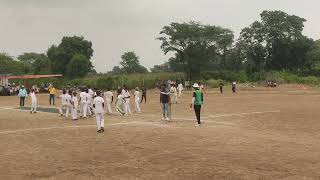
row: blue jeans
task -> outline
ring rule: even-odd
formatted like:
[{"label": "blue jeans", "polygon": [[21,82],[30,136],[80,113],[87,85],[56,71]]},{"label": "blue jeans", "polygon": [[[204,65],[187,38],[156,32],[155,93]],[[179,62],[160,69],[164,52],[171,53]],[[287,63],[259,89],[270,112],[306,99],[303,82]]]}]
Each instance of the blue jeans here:
[{"label": "blue jeans", "polygon": [[162,107],[163,115],[164,118],[169,118],[170,116],[170,112],[171,114],[170,110],[170,106],[169,103],[162,103]]}]

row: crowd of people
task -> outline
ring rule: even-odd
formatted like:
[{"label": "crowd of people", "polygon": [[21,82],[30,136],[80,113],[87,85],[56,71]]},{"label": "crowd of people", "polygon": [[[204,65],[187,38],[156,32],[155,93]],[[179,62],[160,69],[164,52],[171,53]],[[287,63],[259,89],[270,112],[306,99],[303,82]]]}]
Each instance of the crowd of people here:
[{"label": "crowd of people", "polygon": [[[57,92],[56,88],[50,83],[47,88],[49,95],[49,103],[51,106],[55,106],[55,102],[57,97],[61,102],[59,109],[60,115],[68,118],[71,113],[71,119],[74,120],[95,116],[97,123],[97,128],[99,133],[104,132],[104,115],[106,114],[110,115],[115,113],[113,110],[113,102],[115,105],[115,111],[119,113],[122,116],[132,115],[134,113],[141,113],[140,103],[147,103],[147,88],[142,86],[141,90],[137,86],[132,92],[132,96],[126,85],[119,87],[115,96],[109,87],[106,91],[102,91],[88,87],[84,87],[79,89],[73,88],[66,88],[62,90],[62,94],[60,96],[56,97]],[[166,80],[168,81],[162,81],[159,86],[160,92],[160,101],[162,113],[162,120],[167,121],[171,121],[171,105],[180,103],[178,99],[182,97],[184,89],[183,83],[174,81]],[[190,107],[194,109],[197,121],[197,126],[200,126],[201,122],[201,107],[204,101],[204,96],[206,90],[203,84],[200,81],[199,83],[195,83],[191,86],[194,90]],[[40,91],[37,91],[36,86],[33,86],[30,91],[31,105],[30,113],[37,113],[37,98],[36,94]],[[20,105],[22,108],[25,104],[25,100],[28,95],[27,89],[22,85],[17,92],[20,100]],[[232,82],[232,91],[236,93],[236,82]],[[224,85],[222,82],[218,85],[222,94]],[[132,104],[131,98],[132,99],[134,108],[132,112],[131,108]],[[78,97],[78,91],[80,92]]]}]

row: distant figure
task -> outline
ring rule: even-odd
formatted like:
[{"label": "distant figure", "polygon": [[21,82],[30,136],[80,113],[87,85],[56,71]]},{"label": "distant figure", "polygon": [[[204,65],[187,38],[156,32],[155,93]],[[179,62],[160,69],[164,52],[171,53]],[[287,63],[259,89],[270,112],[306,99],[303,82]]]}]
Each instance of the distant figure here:
[{"label": "distant figure", "polygon": [[199,89],[204,93],[205,93],[205,89],[204,85],[200,82],[197,84],[199,85]]},{"label": "distant figure", "polygon": [[126,115],[127,115],[131,114],[130,102],[130,98],[131,96],[129,90],[128,91],[126,84],[125,86],[124,84],[123,89],[121,94],[124,99],[125,99],[124,110]]},{"label": "distant figure", "polygon": [[232,92],[235,93],[236,93],[236,84],[237,84],[235,80],[233,83],[232,81]]},{"label": "distant figure", "polygon": [[178,93],[178,94],[179,99],[182,95],[183,88],[183,84],[180,82],[178,85],[178,89],[177,87]]},{"label": "distant figure", "polygon": [[171,99],[171,103],[173,103],[177,104],[178,102],[178,98],[177,89],[175,85],[173,83],[170,89],[170,93],[172,98]]},{"label": "distant figure", "polygon": [[223,82],[220,82],[219,84],[219,88],[222,95],[223,92],[223,86],[224,86]]},{"label": "distant figure", "polygon": [[122,95],[120,94],[122,93],[118,94],[116,102],[116,109],[122,116],[125,115],[124,107],[125,101]]},{"label": "distant figure", "polygon": [[94,93],[93,92],[91,89],[92,92],[90,93],[89,89],[86,89],[87,103],[87,111],[89,114],[87,115],[92,116],[93,112],[92,113],[93,103],[92,95],[90,95]]},{"label": "distant figure", "polygon": [[134,94],[135,106],[135,112],[137,113],[141,113],[140,104],[140,92],[138,87],[136,87],[135,90]]},{"label": "distant figure", "polygon": [[105,98],[106,102],[106,106],[107,112],[108,114],[112,114],[111,104],[112,104],[114,99],[113,94],[110,88],[107,88],[107,92],[104,93]]},{"label": "distant figure", "polygon": [[33,113],[37,113],[37,109],[36,111],[37,105],[37,101],[36,94],[34,89],[32,89],[30,94],[31,100],[31,108],[30,113],[32,114]]},{"label": "distant figure", "polygon": [[77,113],[78,109],[78,103],[77,92],[73,92],[71,103],[72,105],[71,114],[72,112],[72,120],[78,120],[78,114],[77,116],[78,111]]},{"label": "distant figure", "polygon": [[98,133],[103,133],[104,131],[104,100],[101,96],[101,92],[99,91],[97,91],[97,97],[95,97],[92,104],[93,104],[94,111],[96,118]]},{"label": "distant figure", "polygon": [[48,90],[50,95],[49,96],[49,101],[50,105],[55,105],[55,100],[56,90],[54,86],[52,85],[51,85]]},{"label": "distant figure", "polygon": [[59,109],[60,115],[63,116],[64,114],[63,115],[63,110],[67,111],[65,112],[65,117],[68,118],[69,113],[69,109],[71,98],[67,93],[65,89],[64,88],[63,93],[64,94],[60,95],[61,101],[61,105]]},{"label": "distant figure", "polygon": [[80,90],[82,91],[80,94],[80,101],[79,99],[80,103],[80,115],[81,113],[80,117],[86,118],[87,112],[87,95],[85,91],[85,89]]},{"label": "distant figure", "polygon": [[141,103],[142,103],[144,99],[146,105],[147,97],[146,98],[147,94],[147,90],[144,86],[141,90],[142,90],[142,96],[140,104]]},{"label": "distant figure", "polygon": [[24,86],[23,84],[19,90],[18,96],[20,100],[20,107],[24,107],[25,103],[25,100],[27,96],[27,92]]},{"label": "distant figure", "polygon": [[201,107],[203,103],[203,93],[200,89],[200,88],[199,84],[195,83],[193,86],[194,90],[193,96],[192,103],[190,106],[190,108],[194,107],[195,115],[196,113],[197,122],[197,126],[200,126],[201,124]]},{"label": "distant figure", "polygon": [[162,86],[161,84],[160,95],[160,103],[162,107],[162,113],[163,115],[161,120],[169,121],[171,116],[170,107],[171,103],[170,94],[169,90],[167,89],[165,84],[163,84]]}]

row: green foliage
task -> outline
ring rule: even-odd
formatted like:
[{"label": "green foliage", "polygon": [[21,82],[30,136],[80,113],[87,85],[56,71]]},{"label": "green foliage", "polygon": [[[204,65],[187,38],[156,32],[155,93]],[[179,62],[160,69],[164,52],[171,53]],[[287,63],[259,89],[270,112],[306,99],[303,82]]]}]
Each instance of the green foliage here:
[{"label": "green foliage", "polygon": [[208,87],[213,88],[218,88],[220,83],[221,83],[221,82],[225,85],[229,84],[227,82],[220,79],[215,80],[217,79],[208,79],[210,80],[205,81],[205,83]]},{"label": "green foliage", "polygon": [[51,72],[50,65],[50,61],[48,57],[44,54],[32,53],[25,53],[19,56],[18,55],[18,60],[19,60],[24,63],[25,69],[25,73],[32,74],[50,74]]},{"label": "green foliage", "polygon": [[24,70],[24,64],[22,62],[14,60],[14,59],[7,54],[3,53],[0,53],[0,74],[11,74],[18,75],[23,74]]},{"label": "green foliage", "polygon": [[91,66],[91,62],[87,59],[87,57],[81,54],[75,54],[72,58],[68,65],[67,66],[67,71],[66,73],[68,77],[83,77],[87,75],[91,70],[92,64]]},{"label": "green foliage", "polygon": [[[78,66],[78,68],[84,68],[82,69],[77,69],[81,72],[79,74],[82,76],[86,75],[87,73],[91,71],[92,65],[91,61],[90,60],[93,55],[92,43],[91,42],[84,39],[84,37],[72,36],[74,37],[63,37],[62,42],[57,46],[53,45],[48,49],[47,54],[51,62],[52,69],[53,73],[60,73],[68,76],[71,77],[75,75],[72,67],[74,67]],[[81,62],[78,57],[77,59],[79,60],[73,60],[73,63],[72,60],[75,55],[81,55],[85,57],[86,58],[81,58]],[[78,62],[82,63],[78,65],[74,64]],[[90,71],[88,71],[88,67],[90,67]],[[71,66],[69,64],[72,62]]]}]

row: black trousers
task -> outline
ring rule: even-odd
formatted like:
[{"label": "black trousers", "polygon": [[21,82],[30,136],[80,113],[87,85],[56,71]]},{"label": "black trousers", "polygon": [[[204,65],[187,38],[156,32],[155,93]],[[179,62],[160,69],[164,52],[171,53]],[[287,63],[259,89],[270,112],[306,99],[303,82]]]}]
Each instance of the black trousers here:
[{"label": "black trousers", "polygon": [[196,116],[198,124],[201,124],[200,117],[201,109],[201,105],[194,105],[194,109]]},{"label": "black trousers", "polygon": [[20,97],[20,107],[24,107],[25,101],[25,97]]},{"label": "black trousers", "polygon": [[223,87],[220,87],[220,91],[222,95],[223,92]]},{"label": "black trousers", "polygon": [[145,100],[145,104],[147,100],[146,95],[147,94],[142,94],[141,102],[140,103],[144,102],[142,101]]},{"label": "black trousers", "polygon": [[54,106],[55,104],[55,95],[54,94],[50,94],[49,101],[50,105],[52,105],[52,102]]}]

